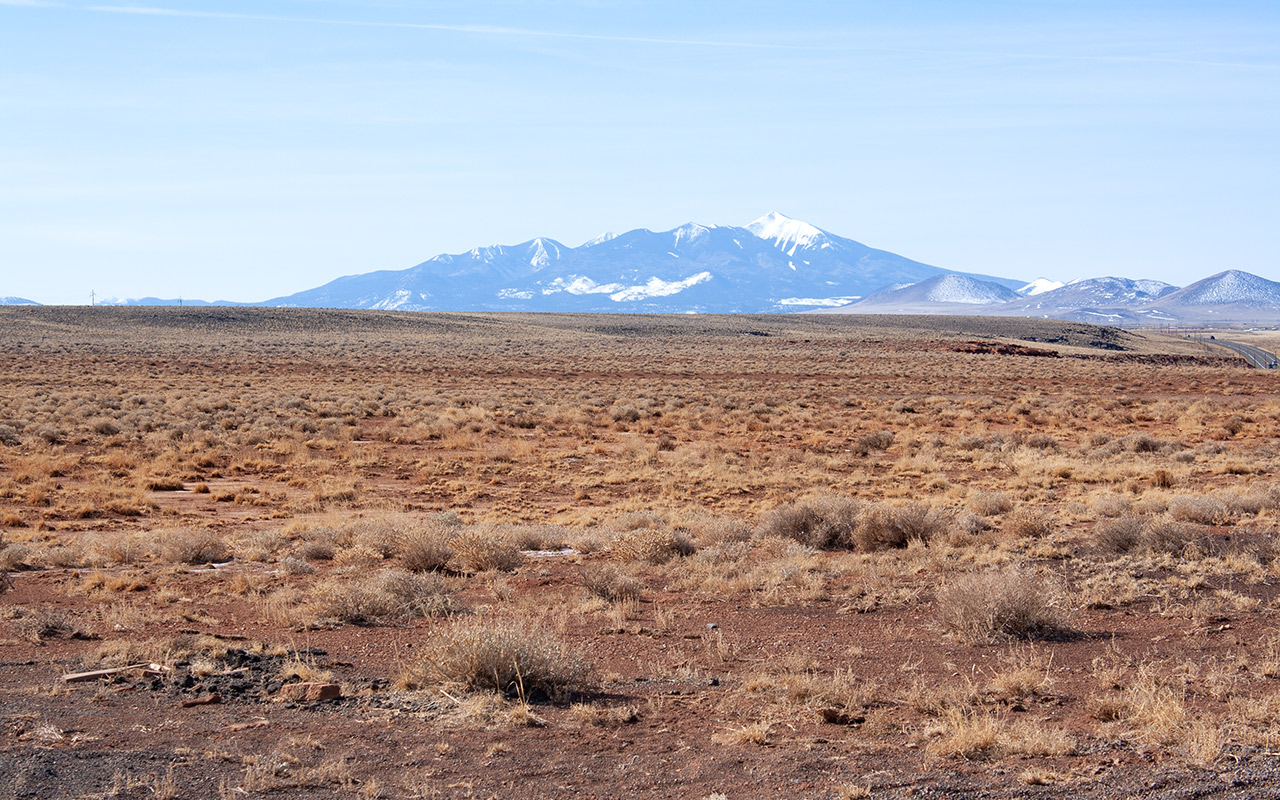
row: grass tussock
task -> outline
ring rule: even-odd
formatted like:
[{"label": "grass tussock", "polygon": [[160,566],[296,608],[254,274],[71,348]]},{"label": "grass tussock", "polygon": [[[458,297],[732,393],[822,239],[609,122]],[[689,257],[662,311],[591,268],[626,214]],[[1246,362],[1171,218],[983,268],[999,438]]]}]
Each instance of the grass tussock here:
[{"label": "grass tussock", "polygon": [[591,684],[591,667],[585,658],[549,632],[528,620],[477,620],[460,621],[435,629],[423,646],[426,654],[418,664],[401,677],[401,684],[408,688],[418,688],[435,684],[455,684],[467,689],[485,689],[523,698],[541,697],[559,702],[590,690]]},{"label": "grass tussock", "polygon": [[165,532],[159,539],[159,558],[169,563],[194,565],[223,562],[230,556],[230,550],[223,537],[211,531],[204,530],[183,529]]},{"label": "grass tussock", "polygon": [[294,620],[308,627],[336,624],[367,625],[373,626],[399,623],[418,618],[445,615],[457,610],[453,598],[444,578],[434,574],[416,574],[401,570],[385,569],[373,575],[359,578],[331,577],[319,583],[309,592],[311,599],[300,604],[293,613]]},{"label": "grass tussock", "polygon": [[953,580],[938,590],[935,601],[935,619],[946,632],[964,641],[977,644],[1012,639],[1048,639],[1059,638],[1069,633],[1065,600],[1059,587],[1052,581],[1025,568],[1010,568],[1001,570],[967,575]]}]

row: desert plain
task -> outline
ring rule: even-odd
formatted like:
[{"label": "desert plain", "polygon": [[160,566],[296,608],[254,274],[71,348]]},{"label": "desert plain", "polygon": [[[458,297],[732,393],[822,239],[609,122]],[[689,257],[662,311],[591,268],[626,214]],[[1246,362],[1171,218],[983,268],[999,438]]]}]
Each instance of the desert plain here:
[{"label": "desert plain", "polygon": [[[1056,321],[946,317],[417,314],[299,309],[5,307],[0,320],[0,795],[17,798],[443,798],[1274,797],[1280,784],[1279,377],[1185,332],[1129,331]],[[1274,333],[1241,332],[1238,340],[1274,349]]]}]

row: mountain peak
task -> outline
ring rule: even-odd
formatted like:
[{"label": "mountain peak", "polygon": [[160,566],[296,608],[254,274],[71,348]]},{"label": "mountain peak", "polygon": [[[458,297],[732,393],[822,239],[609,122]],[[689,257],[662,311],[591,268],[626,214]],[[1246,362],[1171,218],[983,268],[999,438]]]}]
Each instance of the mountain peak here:
[{"label": "mountain peak", "polygon": [[611,231],[607,231],[582,244],[582,247],[590,247],[607,242],[617,237],[617,234]]},{"label": "mountain peak", "polygon": [[771,242],[780,249],[786,251],[788,255],[794,255],[798,248],[815,246],[830,247],[826,234],[821,229],[802,221],[793,219],[774,211],[770,212],[745,226],[753,235]]},{"label": "mountain peak", "polygon": [[693,241],[705,235],[709,232],[710,228],[693,222],[690,222],[677,228],[672,232],[674,235],[674,243],[677,247],[682,241]]}]

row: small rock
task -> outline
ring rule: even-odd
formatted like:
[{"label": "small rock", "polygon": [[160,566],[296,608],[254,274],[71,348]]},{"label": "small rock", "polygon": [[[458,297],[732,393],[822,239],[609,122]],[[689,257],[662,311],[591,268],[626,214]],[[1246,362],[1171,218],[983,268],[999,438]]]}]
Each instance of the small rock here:
[{"label": "small rock", "polygon": [[719,628],[719,625],[716,623],[708,623],[705,627],[709,630],[715,630]]},{"label": "small rock", "polygon": [[283,686],[280,691],[279,696],[282,700],[298,702],[313,702],[340,698],[342,695],[340,685],[333,683],[296,683]]},{"label": "small rock", "polygon": [[215,693],[201,696],[185,700],[180,703],[181,707],[187,708],[202,705],[206,705],[217,704],[221,702],[221,696]]}]

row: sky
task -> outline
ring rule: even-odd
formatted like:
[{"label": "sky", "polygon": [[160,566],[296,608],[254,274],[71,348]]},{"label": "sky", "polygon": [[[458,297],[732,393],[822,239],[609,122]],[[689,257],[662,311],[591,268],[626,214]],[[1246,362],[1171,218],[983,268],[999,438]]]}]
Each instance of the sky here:
[{"label": "sky", "polygon": [[146,296],[258,301],[315,287],[342,275],[411,267],[437,254],[546,236],[574,247],[604,231],[665,230],[687,223],[744,225],[772,209],[857,241],[944,268],[1013,278],[1070,280],[1111,274],[1186,284],[1231,267],[1280,281],[1280,3],[1226,0],[929,2],[482,0],[443,2],[316,0],[95,0],[0,0],[0,294],[57,304]]}]

